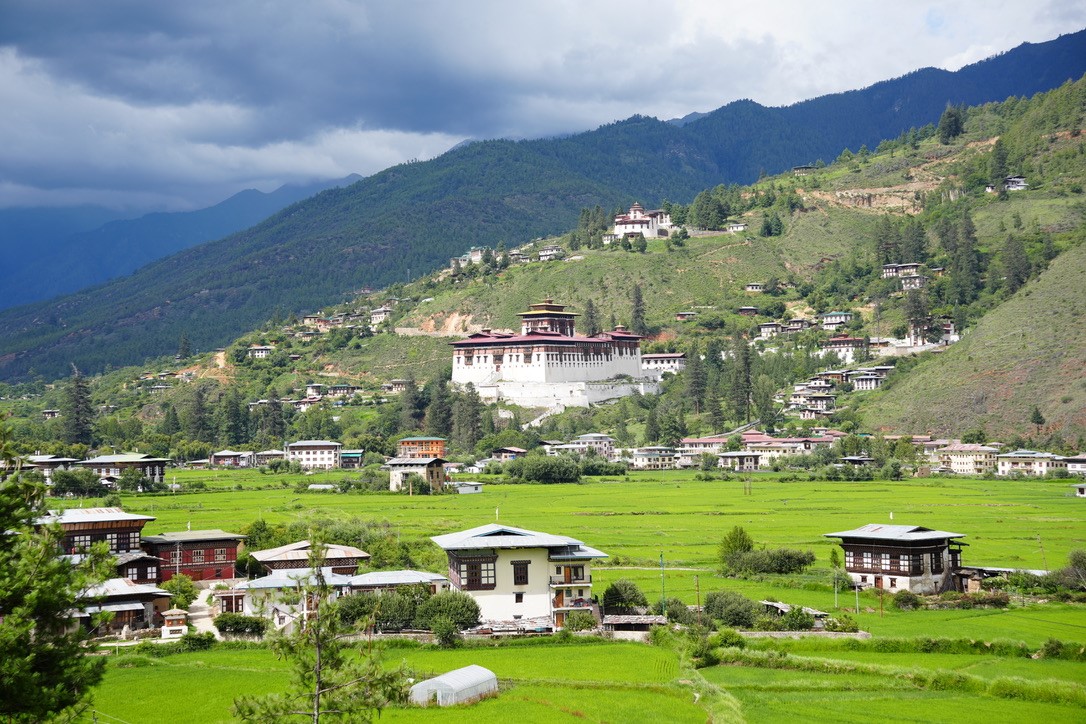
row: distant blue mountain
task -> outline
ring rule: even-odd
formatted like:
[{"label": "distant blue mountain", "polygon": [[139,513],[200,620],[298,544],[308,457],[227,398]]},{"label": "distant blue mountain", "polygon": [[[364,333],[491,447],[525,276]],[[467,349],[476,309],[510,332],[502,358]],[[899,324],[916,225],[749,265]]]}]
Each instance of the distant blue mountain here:
[{"label": "distant blue mountain", "polygon": [[4,250],[5,262],[0,268],[0,310],[57,296],[127,275],[153,261],[249,227],[289,205],[326,189],[353,183],[362,177],[354,175],[347,178],[305,185],[285,185],[269,193],[252,190],[242,191],[211,207],[189,212],[155,213],[129,219],[115,211],[93,206],[62,208],[7,209],[0,212],[0,249]]}]

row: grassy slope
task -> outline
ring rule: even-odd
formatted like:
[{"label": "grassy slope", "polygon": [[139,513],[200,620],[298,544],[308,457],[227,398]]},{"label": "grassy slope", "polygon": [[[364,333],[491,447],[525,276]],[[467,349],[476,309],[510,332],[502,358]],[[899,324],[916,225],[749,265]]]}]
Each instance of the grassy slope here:
[{"label": "grassy slope", "polygon": [[923,363],[887,389],[874,394],[862,410],[865,424],[889,432],[956,432],[982,425],[995,439],[1031,429],[1029,416],[1034,405],[1039,407],[1052,431],[1071,439],[1086,432],[1086,338],[1082,333],[1086,310],[1086,246],[1079,246],[1058,257],[1045,273],[983,319],[961,341],[937,357]]}]

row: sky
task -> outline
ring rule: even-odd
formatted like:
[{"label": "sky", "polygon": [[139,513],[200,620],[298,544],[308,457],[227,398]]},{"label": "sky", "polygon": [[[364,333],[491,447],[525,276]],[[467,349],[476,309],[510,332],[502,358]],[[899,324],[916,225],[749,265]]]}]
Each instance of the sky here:
[{"label": "sky", "polygon": [[130,211],[183,210],[207,206],[248,187],[269,191],[281,185],[373,173],[405,160],[433,158],[465,139],[531,138],[586,130],[639,113],[669,120],[747,97],[765,105],[785,105],[824,94],[858,88],[929,65],[952,70],[1027,42],[1042,42],[1086,27],[1086,4],[1078,0],[960,0],[956,3],[781,0],[741,3],[718,0],[552,0],[546,3],[499,0],[311,0],[305,2],[94,0],[0,0],[0,208],[93,203]]}]

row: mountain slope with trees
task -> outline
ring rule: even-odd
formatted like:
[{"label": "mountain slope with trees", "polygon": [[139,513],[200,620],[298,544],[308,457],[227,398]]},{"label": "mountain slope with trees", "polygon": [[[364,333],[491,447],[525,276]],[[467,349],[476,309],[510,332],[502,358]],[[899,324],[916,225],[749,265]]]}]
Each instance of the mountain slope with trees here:
[{"label": "mountain slope with trees", "polygon": [[[647,205],[692,198],[698,191],[725,181],[751,181],[761,170],[778,171],[844,147],[876,142],[933,121],[948,102],[1001,99],[1009,93],[1030,93],[1041,84],[1086,72],[1086,31],[1038,45],[1028,45],[952,74],[922,72],[861,91],[830,96],[786,109],[768,109],[743,101],[680,127],[640,116],[567,138],[520,142],[486,141],[459,147],[434,160],[394,167],[343,189],[329,190],[291,207],[248,230],[153,263],[130,276],[81,293],[0,313],[0,378],[62,375],[71,361],[89,372],[174,351],[181,334],[187,334],[196,350],[215,347],[277,313],[312,310],[340,300],[359,286],[385,286],[433,270],[470,245],[494,245],[503,239],[515,244],[573,227],[582,208],[594,205],[611,208],[638,200]],[[858,122],[864,112],[883,120]]]}]

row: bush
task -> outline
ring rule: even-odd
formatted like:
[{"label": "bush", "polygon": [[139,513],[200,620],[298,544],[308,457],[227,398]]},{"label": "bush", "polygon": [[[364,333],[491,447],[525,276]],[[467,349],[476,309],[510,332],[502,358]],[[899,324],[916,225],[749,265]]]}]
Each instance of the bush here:
[{"label": "bush", "polygon": [[595,616],[588,611],[572,611],[566,618],[564,624],[564,629],[571,632],[591,630],[597,628],[597,622]]},{"label": "bush", "polygon": [[337,599],[336,606],[341,620],[347,623],[354,623],[367,620],[374,615],[379,605],[378,596],[373,593],[363,592]]},{"label": "bush", "polygon": [[480,617],[480,610],[477,602],[470,595],[457,591],[444,591],[431,597],[418,606],[415,618],[417,627],[433,629],[434,622],[443,618],[451,622],[460,630],[478,625]]},{"label": "bush", "polygon": [[813,629],[815,622],[814,616],[804,611],[801,606],[793,606],[787,613],[780,617],[781,629],[789,631],[803,631]]},{"label": "bush", "polygon": [[549,484],[556,483],[575,483],[580,481],[581,469],[577,461],[569,456],[564,455],[556,456],[530,455],[525,457],[508,461],[504,468],[505,475],[515,482],[533,482]]},{"label": "bush", "polygon": [[199,593],[190,577],[184,574],[176,574],[169,580],[162,584],[161,588],[171,593],[171,605],[178,608],[184,609],[188,609],[194,600],[198,597]]},{"label": "bush", "polygon": [[833,632],[844,632],[853,633],[859,631],[859,624],[848,614],[842,614],[835,618],[831,618],[826,621],[825,630]]},{"label": "bush", "polygon": [[237,634],[261,636],[265,634],[269,624],[267,619],[233,613],[223,613],[214,619],[214,625],[221,634]]},{"label": "bush", "polygon": [[892,606],[903,611],[914,610],[922,606],[923,601],[918,595],[908,590],[902,590],[893,595]]},{"label": "bush", "polygon": [[608,586],[603,595],[603,610],[607,613],[631,613],[640,607],[644,607],[648,605],[646,597],[636,583],[627,579],[618,579]]},{"label": "bush", "polygon": [[1062,641],[1054,638],[1047,639],[1042,647],[1041,652],[1043,658],[1060,658],[1063,652],[1064,645]]},{"label": "bush", "polygon": [[758,604],[737,592],[719,590],[708,593],[705,599],[704,611],[712,620],[734,628],[749,628],[753,626],[759,611]]},{"label": "bush", "polygon": [[380,630],[391,630],[395,631],[410,628],[416,617],[417,604],[414,598],[399,592],[390,592],[379,595],[376,609],[375,626]]},{"label": "bush", "polygon": [[722,628],[710,639],[716,647],[726,647],[742,649],[746,647],[746,638],[732,628]]},{"label": "bush", "polygon": [[793,549],[780,548],[778,549],[762,549],[733,554],[726,562],[728,570],[741,573],[789,574],[800,573],[815,562],[815,554],[811,551],[801,551]]},{"label": "bush", "polygon": [[183,635],[178,642],[178,647],[181,652],[191,652],[208,650],[215,646],[217,642],[215,636],[212,632],[196,633],[189,632]]},{"label": "bush", "polygon": [[454,648],[459,646],[462,642],[462,637],[459,628],[455,622],[445,615],[438,615],[431,620],[430,626],[437,642],[442,648]]}]

